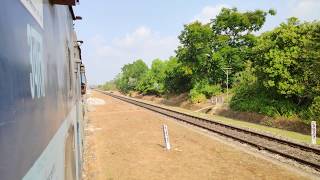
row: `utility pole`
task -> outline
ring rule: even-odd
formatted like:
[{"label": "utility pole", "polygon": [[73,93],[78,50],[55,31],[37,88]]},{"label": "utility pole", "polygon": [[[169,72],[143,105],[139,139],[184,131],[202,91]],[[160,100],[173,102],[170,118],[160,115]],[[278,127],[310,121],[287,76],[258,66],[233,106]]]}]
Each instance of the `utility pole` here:
[{"label": "utility pole", "polygon": [[227,84],[226,82],[227,88],[227,101],[229,97],[229,71],[230,73],[232,68],[228,67],[226,68],[222,68],[222,70],[226,73],[227,77]]},{"label": "utility pole", "polygon": [[[227,88],[227,101],[229,97],[229,72],[231,72],[232,68],[230,67],[225,67],[227,68],[222,68],[222,69],[227,76],[227,84],[226,82]],[[205,54],[209,60],[210,57],[211,59],[211,55],[209,54]]]}]

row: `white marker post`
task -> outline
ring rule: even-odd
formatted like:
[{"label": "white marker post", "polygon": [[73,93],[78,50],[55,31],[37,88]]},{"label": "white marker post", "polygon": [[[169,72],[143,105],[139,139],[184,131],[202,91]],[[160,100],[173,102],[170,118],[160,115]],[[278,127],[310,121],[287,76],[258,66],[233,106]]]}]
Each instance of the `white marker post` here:
[{"label": "white marker post", "polygon": [[311,132],[312,144],[316,144],[316,121],[312,121],[311,124]]},{"label": "white marker post", "polygon": [[167,125],[164,124],[163,126],[163,130],[164,138],[165,148],[168,150],[172,149],[171,148],[169,140],[168,128]]}]

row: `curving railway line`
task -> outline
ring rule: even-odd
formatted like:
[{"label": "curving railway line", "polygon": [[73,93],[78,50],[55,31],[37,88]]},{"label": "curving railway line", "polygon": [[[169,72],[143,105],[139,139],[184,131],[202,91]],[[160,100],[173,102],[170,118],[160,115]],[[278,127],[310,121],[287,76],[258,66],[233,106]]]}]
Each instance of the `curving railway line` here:
[{"label": "curving railway line", "polygon": [[164,115],[189,124],[196,126],[221,135],[241,142],[242,143],[248,144],[260,150],[265,150],[270,152],[295,161],[303,165],[311,167],[319,172],[320,170],[320,149],[318,147],[291,141],[259,132],[224,124],[220,122],[214,121],[200,117],[195,116],[163,107],[139,101],[132,98],[127,97],[113,94],[108,92],[102,91],[98,91],[105,94],[118,99],[150,110]]}]

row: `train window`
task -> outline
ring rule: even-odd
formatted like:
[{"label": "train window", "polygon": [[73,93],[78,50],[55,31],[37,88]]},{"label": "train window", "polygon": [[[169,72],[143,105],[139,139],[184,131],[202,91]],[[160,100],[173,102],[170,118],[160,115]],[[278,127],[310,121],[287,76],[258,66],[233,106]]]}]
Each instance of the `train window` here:
[{"label": "train window", "polygon": [[80,65],[80,69],[81,77],[80,75],[81,81],[81,93],[83,96],[86,92],[86,79],[85,72],[85,68],[83,64]]},{"label": "train window", "polygon": [[71,53],[69,47],[67,49],[67,53],[68,67],[69,75],[68,73],[69,81],[69,88],[70,92],[72,90],[73,82],[73,73],[72,62]]}]

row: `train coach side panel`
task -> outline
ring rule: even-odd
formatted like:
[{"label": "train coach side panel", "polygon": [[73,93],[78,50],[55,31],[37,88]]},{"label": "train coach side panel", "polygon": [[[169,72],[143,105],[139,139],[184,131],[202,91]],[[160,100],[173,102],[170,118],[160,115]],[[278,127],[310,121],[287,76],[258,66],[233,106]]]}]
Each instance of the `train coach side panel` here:
[{"label": "train coach side panel", "polygon": [[[68,6],[56,5],[50,4],[48,0],[14,0],[1,0],[0,11],[0,160],[0,180],[13,180],[23,178],[43,152],[59,129],[67,118],[79,97],[75,88],[76,87],[73,58],[74,54],[74,44],[75,40],[72,35],[73,31],[73,20]],[[28,5],[28,2],[36,2],[36,6]]]}]

